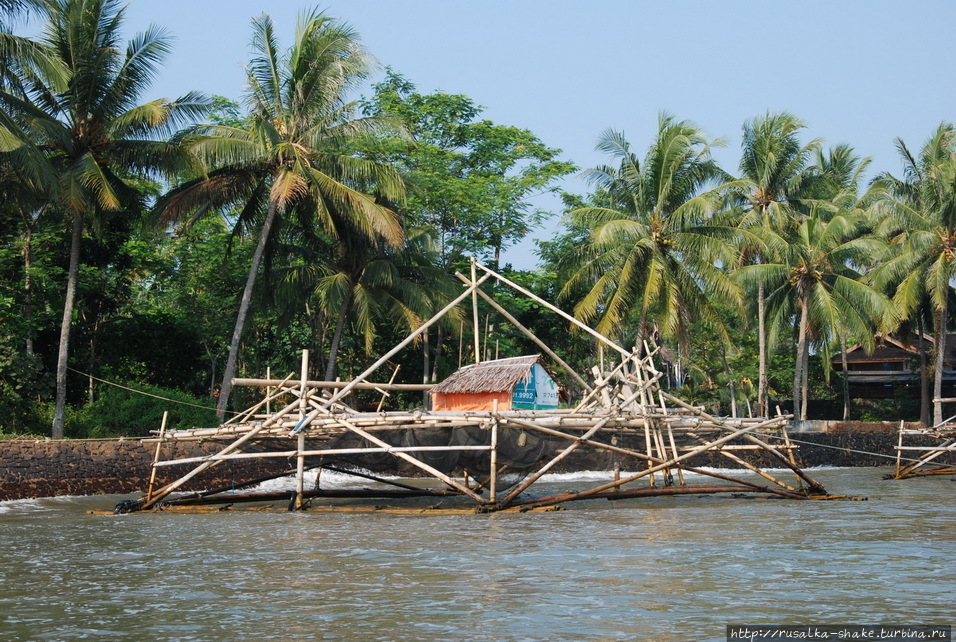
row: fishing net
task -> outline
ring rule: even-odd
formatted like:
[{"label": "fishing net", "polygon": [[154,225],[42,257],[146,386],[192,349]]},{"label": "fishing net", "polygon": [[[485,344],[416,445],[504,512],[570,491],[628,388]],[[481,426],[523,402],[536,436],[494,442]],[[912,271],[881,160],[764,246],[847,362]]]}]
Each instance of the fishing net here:
[{"label": "fishing net", "polygon": [[[455,427],[399,428],[378,432],[374,435],[392,447],[409,449],[426,448],[444,448],[440,450],[409,450],[408,454],[424,464],[452,477],[467,476],[481,486],[488,486],[491,470],[491,454],[489,450],[450,450],[445,447],[486,447],[490,444],[491,430],[478,426],[459,426]],[[569,441],[520,430],[498,431],[497,452],[497,489],[502,490],[515,486],[527,475],[555,456],[560,449],[567,447]],[[423,472],[420,468],[393,453],[373,453],[327,455],[307,459],[307,465],[360,469],[381,474],[415,476]],[[342,449],[375,448],[379,446],[354,433],[348,432],[333,437],[322,444],[321,449]]]}]

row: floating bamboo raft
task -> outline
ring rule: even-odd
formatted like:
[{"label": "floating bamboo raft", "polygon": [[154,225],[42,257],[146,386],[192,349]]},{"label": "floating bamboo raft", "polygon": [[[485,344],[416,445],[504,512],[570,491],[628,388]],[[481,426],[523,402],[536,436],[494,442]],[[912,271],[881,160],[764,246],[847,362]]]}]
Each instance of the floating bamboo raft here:
[{"label": "floating bamboo raft", "polygon": [[[839,499],[801,469],[786,431],[789,415],[755,419],[715,417],[663,390],[652,350],[627,350],[492,270],[473,262],[470,279],[459,275],[466,287],[459,297],[350,382],[308,381],[308,352],[303,353],[299,378],[234,379],[234,385],[259,387],[266,391],[261,401],[226,424],[210,429],[158,431],[152,480],[141,499],[118,504],[116,512],[167,510],[198,511],[240,508],[260,510],[277,506],[291,510],[378,510],[382,508],[342,503],[350,498],[402,500],[413,497],[456,498],[449,510],[473,512],[549,510],[571,501],[587,499],[630,499],[688,494],[741,494],[788,499]],[[579,400],[572,407],[549,410],[504,410],[497,407],[478,411],[444,411],[360,412],[346,404],[354,390],[375,390],[384,397],[397,390],[427,390],[428,384],[372,383],[367,378],[436,321],[471,296],[476,318],[479,296],[530,339],[579,387]],[[491,278],[528,297],[595,338],[602,349],[619,355],[606,369],[595,366],[586,378],[574,370],[480,289]],[[295,490],[278,493],[247,492],[264,478],[186,495],[177,491],[188,481],[223,462],[250,458],[283,458],[295,463]],[[608,453],[629,464],[616,469],[614,479],[579,491],[541,493],[541,478],[577,453],[587,451]],[[162,444],[185,440],[221,441],[222,449],[208,456],[160,461]],[[351,490],[321,488],[318,474],[313,488],[306,487],[306,471],[333,470],[379,482],[369,487]],[[692,460],[710,453],[746,470],[745,479],[725,471],[692,466]],[[385,470],[409,466],[430,483],[404,483],[385,476]],[[792,474],[790,483],[752,463],[754,451]],[[187,471],[174,481],[155,488],[155,471],[164,467]],[[431,507],[390,510],[429,512]],[[476,320],[475,355],[480,354]]]}]

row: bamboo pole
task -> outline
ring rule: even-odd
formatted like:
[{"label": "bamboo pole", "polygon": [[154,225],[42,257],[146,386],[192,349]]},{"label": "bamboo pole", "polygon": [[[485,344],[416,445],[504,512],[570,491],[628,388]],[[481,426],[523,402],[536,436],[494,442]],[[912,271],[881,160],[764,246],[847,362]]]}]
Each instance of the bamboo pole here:
[{"label": "bamboo pole", "polygon": [[[588,439],[613,418],[610,414],[600,420],[579,439],[568,446],[561,452],[536,472],[521,483],[504,498],[502,505],[506,506],[525,490],[529,487],[555,465],[567,457],[579,447],[583,442],[582,440]],[[632,394],[621,406],[624,407],[644,392],[645,387],[642,385],[638,392]],[[647,386],[651,385],[658,380],[656,378],[647,382]]]},{"label": "bamboo pole", "polygon": [[693,494],[739,493],[744,492],[772,494],[791,499],[806,500],[806,496],[768,487],[744,488],[737,486],[690,485],[688,486],[673,486],[658,488],[630,489],[626,490],[618,489],[614,492],[601,491],[597,492],[569,492],[545,497],[533,498],[514,503],[515,507],[529,507],[540,508],[570,501],[597,498],[602,498],[616,500],[646,497],[654,497]]},{"label": "bamboo pole", "polygon": [[[400,458],[417,467],[455,488],[479,502],[484,502],[483,498],[479,495],[475,493],[468,487],[461,484],[434,468],[400,450],[395,450],[394,447],[379,439],[372,434],[362,429],[348,421],[340,418],[339,421],[351,431],[384,448],[388,448],[394,454]],[[323,407],[318,409],[319,412],[331,413],[329,409]],[[470,447],[460,446],[455,448],[463,449],[467,449]]]},{"label": "bamboo pole", "polygon": [[723,449],[718,449],[717,452],[723,456],[737,463],[743,467],[784,488],[791,491],[797,492],[797,489],[775,478],[757,467],[742,459]]},{"label": "bamboo pole", "polygon": [[303,505],[305,488],[304,488],[305,434],[304,432],[299,432],[297,442],[297,449],[298,453],[297,460],[296,483],[296,494],[294,506],[296,510],[301,509]]},{"label": "bamboo pole", "polygon": [[497,472],[498,450],[498,428],[499,420],[497,415],[498,407],[498,398],[493,399],[493,417],[491,429],[491,447],[490,460],[489,483],[489,501],[493,503],[497,501]]},{"label": "bamboo pole", "polygon": [[156,476],[156,465],[159,460],[165,435],[168,416],[168,411],[164,411],[161,423],[159,438],[156,447],[153,460],[153,464],[150,476],[146,498],[148,502],[151,498]]},{"label": "bamboo pole", "polygon": [[904,423],[901,419],[900,424],[898,439],[896,465],[895,475],[898,479],[900,475],[902,448]]},{"label": "bamboo pole", "polygon": [[[385,390],[380,388],[382,395],[377,407],[377,412],[381,412],[382,406],[388,394]],[[389,381],[389,386],[393,385],[401,364],[396,364]]]},{"label": "bamboo pole", "polygon": [[[633,474],[621,480],[621,484],[626,484],[674,465],[682,461],[685,461],[701,453],[714,448],[746,434],[751,428],[742,428],[735,431],[725,434],[721,437],[691,450],[680,456],[672,460],[655,465],[644,471]],[[614,487],[615,483],[599,486],[591,491],[583,491],[586,492],[599,492]],[[772,419],[765,422],[769,425],[777,421],[777,419]]]},{"label": "bamboo pole", "polygon": [[[220,462],[209,457],[192,471],[179,479],[165,486],[157,492],[156,496],[145,502],[141,508],[145,510],[149,508],[161,499],[171,493],[197,475]],[[299,401],[295,400],[277,413],[273,418],[254,428],[234,442],[220,451],[219,455],[227,454],[237,449],[244,443],[270,426],[272,422],[294,409]]]},{"label": "bamboo pole", "polygon": [[[673,457],[679,456],[678,449],[674,438],[672,425],[670,423],[666,423],[667,427],[669,440],[671,446]],[[678,467],[677,469],[678,473],[678,477],[680,485],[684,485],[685,482],[682,468]]]},{"label": "bamboo pole", "polygon": [[[292,388],[287,388],[283,386],[291,379],[294,373],[290,373],[281,381],[275,382],[279,391],[273,395],[267,395],[266,398],[259,402],[242,413],[238,414],[223,424],[219,428],[223,426],[230,425],[234,423],[241,423],[248,420],[257,410],[271,401],[292,392]],[[233,378],[233,382],[237,381]]]},{"label": "bamboo pole", "polygon": [[480,349],[479,324],[477,300],[477,293],[476,262],[474,258],[471,259],[471,287],[473,314],[474,336],[474,352],[475,364],[480,363]]},{"label": "bamboo pole", "polygon": [[[421,452],[470,451],[490,451],[490,446],[482,445],[432,446],[391,446],[386,444],[375,447],[340,448],[330,449],[269,451],[265,452],[244,452],[212,455],[202,457],[186,458],[181,460],[157,462],[157,466],[162,467],[201,462],[224,461],[261,458],[265,459],[274,458],[309,457],[338,455],[387,454],[401,455],[406,453]],[[304,435],[303,432],[296,435]]]},{"label": "bamboo pole", "polygon": [[[787,458],[776,449],[751,434],[752,429],[748,429],[742,432],[744,439],[758,445],[781,461],[797,475],[801,479],[806,482],[811,490],[816,490],[822,494],[826,494],[825,488],[818,482],[811,478],[797,466],[790,463]],[[718,425],[722,424],[719,420],[671,395],[662,391],[662,394],[670,401],[676,404],[694,412],[706,420]]]},{"label": "bamboo pole", "polygon": [[915,462],[910,463],[901,470],[900,475],[904,476],[912,474],[915,470],[929,463],[949,450],[949,447],[956,443],[956,440],[950,440],[936,447],[931,447],[931,450],[918,458]]},{"label": "bamboo pole", "polygon": [[556,307],[526,289],[494,271],[481,264],[475,264],[488,275],[494,276],[495,278],[542,305],[590,334],[601,342],[616,350],[622,355],[627,357],[629,352],[598,332]]},{"label": "bamboo pole", "polygon": [[[481,290],[477,290],[477,294],[506,320],[531,340],[548,356],[556,363],[561,366],[564,370],[582,386],[585,392],[591,391],[591,387],[587,383],[575,370],[562,359],[531,331],[526,327],[490,296]],[[468,283],[468,279],[456,271],[456,277],[465,283]]]},{"label": "bamboo pole", "polygon": [[[680,464],[674,461],[665,462],[637,451],[627,449],[591,440],[581,440],[578,436],[565,433],[529,422],[513,419],[508,422],[527,428],[572,441],[581,441],[585,444],[603,450],[626,456],[642,461],[649,461],[656,464],[670,463],[673,467],[679,467],[687,471],[720,480],[739,484],[756,489],[765,489],[766,487],[744,480],[731,477],[712,470],[697,468]],[[605,485],[600,489],[607,489],[613,487],[619,487],[645,474],[641,473],[622,480],[618,474],[615,478],[615,482]],[[710,448],[711,444],[707,443],[704,448]],[[723,444],[721,448],[727,446]]]},{"label": "bamboo pole", "polygon": [[421,334],[464,300],[489,278],[489,275],[485,275],[458,296],[430,319],[410,334],[401,342],[394,347],[368,368],[332,396],[325,406],[329,406],[343,397],[354,389],[379,367],[397,353],[403,349]]},{"label": "bamboo pole", "polygon": [[301,374],[300,381],[299,404],[299,416],[300,420],[305,417],[307,405],[307,388],[309,356],[308,350],[303,350],[301,358]]}]

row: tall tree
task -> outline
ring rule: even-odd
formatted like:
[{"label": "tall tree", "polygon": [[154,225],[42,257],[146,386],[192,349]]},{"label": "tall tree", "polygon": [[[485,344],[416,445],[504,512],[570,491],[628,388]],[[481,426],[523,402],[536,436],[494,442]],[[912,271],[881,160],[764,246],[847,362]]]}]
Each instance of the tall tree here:
[{"label": "tall tree", "polygon": [[429,225],[435,229],[443,268],[452,265],[470,255],[487,258],[497,266],[502,251],[525,237],[546,214],[532,206],[532,197],[556,189],[557,180],[575,170],[572,164],[559,160],[560,150],[548,147],[529,130],[498,124],[480,117],[484,109],[467,96],[438,92],[423,94],[401,74],[388,70],[384,81],[374,86],[374,95],[362,102],[365,114],[389,116],[400,120],[408,135],[375,142],[372,154],[402,167],[411,188],[401,215],[413,225]]},{"label": "tall tree", "polygon": [[337,242],[362,240],[374,246],[401,246],[403,229],[393,211],[381,203],[398,203],[404,196],[404,184],[398,172],[388,164],[368,160],[354,153],[359,138],[391,126],[384,118],[355,118],[355,103],[347,101],[348,93],[371,74],[371,59],[352,28],[315,10],[300,14],[292,47],[281,52],[272,18],[265,14],[253,20],[252,46],[255,52],[247,71],[249,116],[241,125],[217,124],[199,127],[183,140],[211,169],[208,173],[171,191],[158,206],[166,221],[199,212],[239,205],[235,233],[249,231],[259,236],[251,262],[232,337],[219,400],[220,416],[226,409],[237,364],[239,348],[256,280],[274,228],[286,224],[317,229]]},{"label": "tall tree", "polygon": [[596,147],[611,157],[617,164],[589,170],[586,175],[598,188],[593,204],[570,212],[571,221],[592,231],[589,241],[572,256],[576,269],[563,288],[560,296],[576,298],[575,314],[584,321],[596,321],[598,330],[615,336],[637,317],[632,338],[639,349],[648,333],[651,317],[663,333],[687,348],[689,322],[693,318],[709,317],[728,340],[710,301],[717,296],[728,302],[741,302],[739,290],[717,264],[727,265],[737,232],[718,218],[722,193],[734,186],[710,156],[711,144],[692,122],[678,121],[666,113],[660,115],[657,134],[643,159],[637,156],[621,133],[607,130]]},{"label": "tall tree", "polygon": [[[806,125],[789,112],[766,114],[747,121],[743,127],[742,154],[740,165],[741,178],[748,182],[748,189],[743,192],[746,214],[742,221],[742,227],[757,230],[767,230],[778,235],[798,224],[797,208],[813,153],[820,145],[817,139],[805,145],[800,144],[799,133]],[[768,394],[768,338],[765,302],[765,285],[759,282],[755,284],[757,293],[758,341],[759,363],[758,394],[758,414],[766,417],[769,411]],[[744,263],[773,261],[775,257],[765,255],[768,249],[747,242],[741,257]]]},{"label": "tall tree", "polygon": [[71,223],[70,258],[57,364],[57,391],[52,433],[55,439],[63,436],[67,369],[71,326],[80,261],[80,243],[88,221],[104,225],[107,213],[142,210],[141,193],[128,182],[132,176],[149,174],[171,177],[188,163],[188,157],[180,148],[162,140],[178,126],[203,115],[206,100],[193,92],[176,101],[161,99],[139,104],[138,100],[155,75],[164,56],[169,52],[170,38],[162,29],[152,27],[129,42],[124,54],[121,39],[123,11],[116,0],[52,0],[47,5],[48,21],[41,41],[70,73],[66,88],[59,90],[61,78],[42,65],[24,79],[24,93],[0,91],[3,108],[29,138],[11,153],[18,154],[23,174],[44,190],[45,197],[67,215]]},{"label": "tall tree", "polygon": [[915,156],[901,139],[897,139],[896,145],[904,165],[903,178],[897,178],[885,172],[877,180],[887,188],[887,197],[882,204],[883,218],[879,229],[900,249],[898,255],[880,268],[876,282],[890,287],[895,286],[894,299],[905,319],[916,315],[924,297],[928,297],[935,312],[934,327],[935,362],[933,392],[935,425],[943,422],[941,397],[946,357],[952,283],[956,275],[956,130],[951,123],[942,123]]},{"label": "tall tree", "polygon": [[401,248],[374,248],[368,244],[344,242],[327,248],[322,256],[301,253],[306,244],[296,243],[293,249],[301,254],[302,258],[284,271],[281,293],[287,298],[309,296],[331,317],[332,333],[326,364],[325,380],[330,381],[336,378],[341,343],[349,325],[367,354],[371,353],[381,324],[410,333],[460,293],[460,283],[439,267],[431,228],[416,227],[407,229],[405,242]]},{"label": "tall tree", "polygon": [[885,253],[884,241],[871,236],[860,236],[862,219],[843,211],[832,216],[821,208],[813,207],[810,214],[803,218],[792,236],[780,245],[785,248],[779,261],[748,265],[737,271],[736,278],[747,284],[764,284],[768,289],[767,308],[781,315],[795,315],[798,319],[796,355],[793,388],[795,417],[806,420],[808,383],[806,377],[810,344],[814,337],[821,344],[830,343],[849,332],[860,336],[872,347],[875,328],[885,319],[892,319],[892,306],[884,294],[865,283],[857,267]]}]

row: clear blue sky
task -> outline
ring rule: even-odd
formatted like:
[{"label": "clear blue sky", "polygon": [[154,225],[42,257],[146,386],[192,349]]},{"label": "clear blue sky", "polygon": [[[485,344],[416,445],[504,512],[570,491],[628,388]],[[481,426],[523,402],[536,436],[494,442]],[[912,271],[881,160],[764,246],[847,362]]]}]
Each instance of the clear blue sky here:
[{"label": "clear blue sky", "polygon": [[[936,0],[907,3],[878,0],[731,1],[551,0],[333,0],[316,5],[290,0],[130,0],[125,21],[129,36],[151,23],[167,27],[176,38],[174,50],[149,97],[173,97],[194,89],[239,99],[242,93],[252,17],[267,11],[274,17],[283,46],[289,44],[300,9],[317,6],[355,26],[373,56],[411,79],[421,90],[467,94],[486,108],[485,116],[499,123],[527,128],[583,168],[605,162],[593,149],[599,133],[608,128],[622,130],[637,151],[648,146],[661,109],[700,124],[711,137],[725,137],[728,146],[716,155],[727,170],[737,170],[741,127],[745,120],[768,111],[789,110],[809,123],[805,140],[821,137],[829,144],[848,143],[873,160],[873,171],[900,171],[893,140],[898,136],[917,149],[943,120],[956,120],[952,34],[956,19],[956,1]],[[518,268],[534,267],[530,243],[524,243],[505,255]],[[583,194],[587,186],[575,177],[565,184],[567,190]],[[554,224],[531,235],[549,238]]]}]

